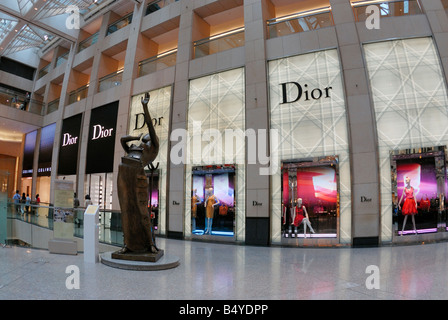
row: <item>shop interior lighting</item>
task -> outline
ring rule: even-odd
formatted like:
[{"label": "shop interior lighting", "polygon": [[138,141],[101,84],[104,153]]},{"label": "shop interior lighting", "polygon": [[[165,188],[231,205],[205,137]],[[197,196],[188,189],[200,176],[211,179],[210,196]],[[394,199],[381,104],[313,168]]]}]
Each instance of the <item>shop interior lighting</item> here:
[{"label": "shop interior lighting", "polygon": [[315,9],[299,13],[285,16],[278,18],[272,20],[275,22],[279,22],[281,21],[294,19],[306,16],[314,15],[320,13],[332,11],[330,6],[327,7],[319,8],[320,9]]}]

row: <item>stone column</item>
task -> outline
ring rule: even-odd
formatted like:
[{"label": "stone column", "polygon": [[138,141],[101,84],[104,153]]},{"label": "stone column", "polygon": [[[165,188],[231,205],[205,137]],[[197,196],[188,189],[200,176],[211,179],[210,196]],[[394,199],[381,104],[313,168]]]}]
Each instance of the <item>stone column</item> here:
[{"label": "stone column", "polygon": [[354,13],[349,0],[330,0],[334,19],[342,66],[342,70],[346,92],[346,103],[349,128],[351,173],[352,207],[352,246],[378,245],[381,236],[380,229],[381,216],[380,211],[380,189],[378,155],[378,149],[375,114],[371,101],[367,74],[363,57],[362,48],[355,23]]}]

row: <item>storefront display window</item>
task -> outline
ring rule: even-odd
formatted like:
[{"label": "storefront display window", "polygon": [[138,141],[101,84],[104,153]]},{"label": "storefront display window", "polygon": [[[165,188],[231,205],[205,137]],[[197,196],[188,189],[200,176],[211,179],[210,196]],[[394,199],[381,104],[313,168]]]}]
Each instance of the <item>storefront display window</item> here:
[{"label": "storefront display window", "polygon": [[333,156],[320,159],[313,161],[308,161],[284,162],[282,168],[282,235],[284,238],[329,237],[336,237],[339,212],[338,179],[338,158]]},{"label": "storefront display window", "polygon": [[440,231],[446,231],[446,221],[444,209],[444,200],[446,197],[446,176],[445,147],[431,147],[433,148],[411,149],[391,152],[392,184],[395,190],[393,197],[393,210],[394,234],[399,236],[432,233]]},{"label": "storefront display window", "polygon": [[196,235],[209,235],[234,236],[235,212],[235,165],[214,166],[193,167],[192,172],[192,182],[191,213],[192,233]]}]

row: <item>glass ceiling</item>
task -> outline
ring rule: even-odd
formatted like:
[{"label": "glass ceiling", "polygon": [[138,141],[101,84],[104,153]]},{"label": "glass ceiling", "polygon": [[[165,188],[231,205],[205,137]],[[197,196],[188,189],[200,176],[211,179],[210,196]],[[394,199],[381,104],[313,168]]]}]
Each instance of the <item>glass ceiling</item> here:
[{"label": "glass ceiling", "polygon": [[[106,2],[112,2],[116,0],[0,0],[0,55],[6,55],[30,48],[35,48],[40,49],[59,36],[43,29],[44,19],[60,15],[68,15],[72,13],[70,9],[76,6],[80,15],[82,16],[93,11]],[[59,28],[62,33],[64,28]]]}]

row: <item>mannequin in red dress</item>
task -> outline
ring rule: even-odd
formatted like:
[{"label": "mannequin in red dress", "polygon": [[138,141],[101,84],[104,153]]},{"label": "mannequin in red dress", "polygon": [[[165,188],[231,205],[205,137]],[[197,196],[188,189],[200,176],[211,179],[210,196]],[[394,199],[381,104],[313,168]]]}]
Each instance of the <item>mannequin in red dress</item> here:
[{"label": "mannequin in red dress", "polygon": [[309,217],[305,206],[302,205],[302,199],[298,197],[295,209],[295,215],[293,219],[293,223],[292,223],[295,227],[295,233],[297,233],[297,227],[302,224],[304,225],[304,236],[306,239],[306,234],[307,226],[309,227],[311,232],[315,234],[315,232],[311,225],[309,221]]},{"label": "mannequin in red dress", "polygon": [[406,223],[407,219],[409,215],[412,217],[412,221],[414,228],[415,234],[417,234],[417,232],[415,224],[415,219],[414,217],[416,213],[417,215],[417,202],[415,196],[413,187],[411,187],[410,183],[410,179],[411,178],[407,177],[405,179],[406,185],[401,196],[400,200],[398,204],[398,209],[400,209],[400,205],[403,198],[405,195],[405,200],[402,209],[402,213],[405,217],[403,223],[402,231],[401,235],[403,235],[403,233]]}]

